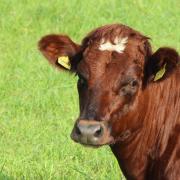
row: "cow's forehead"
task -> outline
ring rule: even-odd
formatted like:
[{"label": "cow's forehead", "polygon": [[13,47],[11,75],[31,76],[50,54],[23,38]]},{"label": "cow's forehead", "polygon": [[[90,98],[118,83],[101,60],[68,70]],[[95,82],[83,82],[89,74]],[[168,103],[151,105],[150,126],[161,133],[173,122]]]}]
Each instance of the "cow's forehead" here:
[{"label": "cow's forehead", "polygon": [[[107,66],[111,66],[113,68],[108,68],[109,72],[113,69],[113,71],[117,71],[119,72],[131,67],[135,64],[134,59],[139,59],[136,61],[142,61],[142,56],[145,56],[140,53],[139,49],[141,49],[138,47],[143,45],[143,40],[147,38],[136,31],[126,26],[117,24],[119,25],[114,25],[101,27],[93,31],[86,36],[83,41],[81,45],[85,47],[83,53],[83,59],[81,63],[80,62],[82,68],[80,69],[85,69],[86,67],[86,73],[88,70],[90,74],[103,74],[106,70],[107,72]],[[138,64],[140,64],[140,66],[142,66],[142,62]]]},{"label": "cow's forehead", "polygon": [[87,35],[83,40],[82,42],[82,46],[87,47],[94,47],[94,49],[97,49],[101,51],[108,51],[113,52],[122,53],[129,47],[134,47],[141,43],[143,40],[147,40],[147,37],[146,37],[140,33],[124,25],[119,24],[115,24],[113,25],[109,25],[103,26],[94,30]]}]

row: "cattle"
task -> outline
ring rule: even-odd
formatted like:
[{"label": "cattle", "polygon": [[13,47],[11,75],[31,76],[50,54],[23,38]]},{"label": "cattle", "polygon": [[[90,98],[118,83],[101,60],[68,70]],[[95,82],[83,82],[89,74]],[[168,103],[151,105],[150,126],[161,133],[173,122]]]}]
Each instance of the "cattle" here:
[{"label": "cattle", "polygon": [[131,28],[125,25],[119,24],[111,24],[97,28],[92,31],[82,40],[81,44],[74,43],[68,36],[64,35],[50,34],[42,37],[38,44],[39,49],[52,65],[59,69],[63,69],[76,74],[79,78],[77,84],[79,99],[80,113],[72,131],[71,136],[73,140],[86,146],[99,147],[105,145],[109,145],[118,162],[121,169],[125,177],[129,180],[176,180],[180,179],[180,82],[180,58],[178,53],[175,49],[168,47],[162,47],[153,53],[150,42],[150,38]]}]

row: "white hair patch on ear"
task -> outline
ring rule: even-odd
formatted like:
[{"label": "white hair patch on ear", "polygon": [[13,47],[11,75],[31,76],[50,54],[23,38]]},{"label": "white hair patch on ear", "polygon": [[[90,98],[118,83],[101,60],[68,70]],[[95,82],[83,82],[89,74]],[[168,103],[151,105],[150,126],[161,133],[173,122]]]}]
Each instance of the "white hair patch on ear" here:
[{"label": "white hair patch on ear", "polygon": [[113,45],[110,41],[106,41],[106,43],[104,39],[102,39],[100,45],[99,50],[103,51],[107,50],[108,51],[115,51],[119,53],[123,53],[123,52],[126,47],[126,45],[128,41],[128,37],[120,38],[121,37],[117,37],[114,39],[114,43]]}]

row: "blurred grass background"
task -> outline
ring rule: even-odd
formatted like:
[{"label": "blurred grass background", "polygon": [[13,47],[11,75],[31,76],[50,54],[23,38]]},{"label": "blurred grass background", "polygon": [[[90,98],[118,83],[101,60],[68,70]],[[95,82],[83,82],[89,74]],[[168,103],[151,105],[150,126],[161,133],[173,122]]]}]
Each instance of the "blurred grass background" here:
[{"label": "blurred grass background", "polygon": [[92,29],[101,25],[112,23],[122,23],[132,27],[142,32],[146,35],[152,38],[152,43],[154,51],[161,46],[171,46],[180,51],[180,4],[179,0],[151,0],[147,1],[143,0],[82,0],[18,0],[0,0],[0,179],[54,179],[61,179],[74,180],[79,179],[96,179],[100,180],[109,179],[124,179],[119,170],[118,164],[109,147],[94,149],[85,148],[71,141],[70,135],[75,119],[78,115],[78,99],[76,87],[76,77],[53,69],[44,59],[37,50],[37,42],[41,36],[50,33],[60,33],[67,34],[74,40],[80,43],[81,39]]}]

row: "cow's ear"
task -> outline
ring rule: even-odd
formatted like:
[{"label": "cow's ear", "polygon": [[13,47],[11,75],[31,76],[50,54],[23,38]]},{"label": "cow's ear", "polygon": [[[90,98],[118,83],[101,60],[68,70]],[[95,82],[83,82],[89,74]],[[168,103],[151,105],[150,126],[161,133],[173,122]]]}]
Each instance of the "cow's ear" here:
[{"label": "cow's ear", "polygon": [[155,82],[160,81],[166,78],[175,70],[178,65],[180,61],[179,55],[176,50],[175,50],[171,48],[163,47],[164,48],[159,48],[155,53],[151,55],[147,61],[146,65],[145,66],[146,80]]},{"label": "cow's ear", "polygon": [[76,71],[76,69],[77,65],[81,58],[80,51],[81,47],[77,44],[72,41],[68,36],[62,35],[51,34],[43,37],[41,39],[38,43],[38,45],[39,49],[49,62],[56,67],[57,67],[60,69],[65,69],[71,71]]}]

